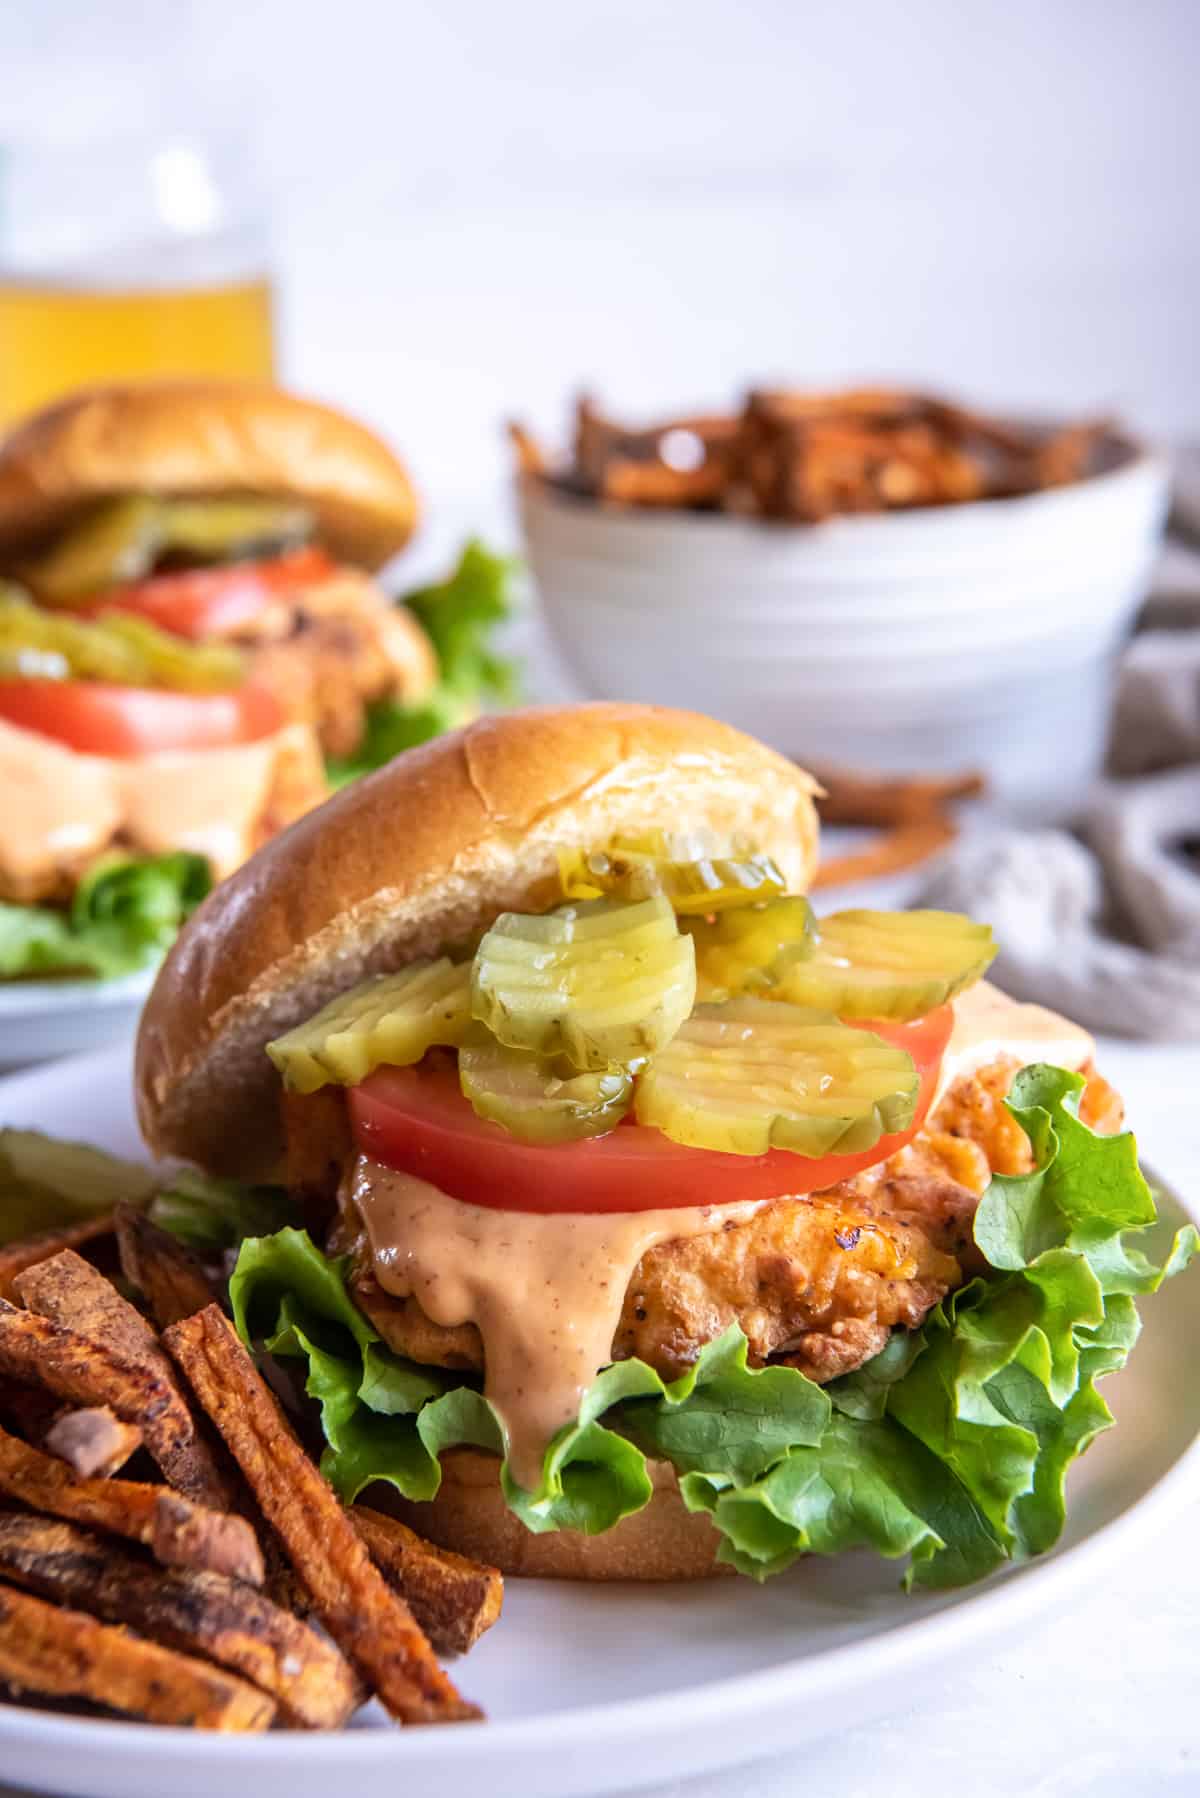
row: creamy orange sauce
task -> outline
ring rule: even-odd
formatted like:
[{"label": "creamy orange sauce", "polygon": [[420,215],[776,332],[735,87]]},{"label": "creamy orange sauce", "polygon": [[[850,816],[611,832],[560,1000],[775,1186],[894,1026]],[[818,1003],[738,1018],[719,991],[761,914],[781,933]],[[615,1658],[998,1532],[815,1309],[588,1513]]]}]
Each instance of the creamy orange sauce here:
[{"label": "creamy orange sauce", "polygon": [[663,1241],[713,1232],[726,1221],[743,1222],[759,1208],[757,1203],[610,1214],[526,1213],[475,1206],[449,1197],[430,1184],[360,1156],[352,1176],[351,1193],[370,1237],[378,1283],[398,1297],[414,1297],[432,1321],[447,1326],[476,1323],[484,1342],[485,1392],[505,1424],[513,1477],[530,1490],[539,1484],[546,1444],[561,1427],[577,1417],[582,1395],[612,1358],[612,1345],[628,1284],[644,1252]]},{"label": "creamy orange sauce", "polygon": [[37,734],[0,722],[0,864],[18,880],[73,865],[106,848],[117,837],[149,855],[182,848],[206,856],[220,879],[248,855],[273,786],[283,731],[249,744],[196,751],[171,751],[124,759],[81,754]]},{"label": "creamy orange sauce", "polygon": [[933,1106],[955,1081],[1005,1054],[1024,1062],[1045,1062],[1077,1071],[1094,1058],[1095,1039],[1085,1030],[1045,1007],[1016,1002],[984,980],[954,1001],[954,1026],[943,1060]]},{"label": "creamy orange sauce", "polygon": [[[662,1241],[705,1234],[752,1216],[759,1203],[609,1214],[527,1213],[479,1207],[453,1199],[425,1182],[359,1156],[349,1187],[370,1239],[376,1278],[394,1296],[415,1298],[432,1322],[449,1327],[473,1322],[484,1340],[485,1392],[505,1424],[513,1476],[528,1489],[538,1485],[546,1446],[558,1429],[578,1416],[580,1399],[608,1362],[627,1287],[644,1252]],[[955,1002],[955,1024],[937,1096],[956,1079],[1004,1054],[1078,1068],[1093,1057],[1094,1041],[1087,1032],[1042,1007],[1016,1003],[984,982]]]}]

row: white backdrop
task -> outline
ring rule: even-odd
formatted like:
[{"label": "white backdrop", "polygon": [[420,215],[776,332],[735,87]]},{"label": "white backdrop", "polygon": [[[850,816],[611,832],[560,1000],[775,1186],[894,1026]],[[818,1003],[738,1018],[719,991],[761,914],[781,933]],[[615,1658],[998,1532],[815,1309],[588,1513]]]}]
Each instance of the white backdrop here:
[{"label": "white backdrop", "polygon": [[514,410],[557,426],[572,389],[586,380],[618,406],[636,409],[723,399],[751,377],[913,376],[1007,405],[1119,409],[1153,431],[1194,432],[1200,412],[1200,357],[1194,320],[1200,285],[1200,216],[1195,201],[1200,5],[1188,0],[870,0],[834,6],[802,0],[350,0],[320,6],[300,0],[1,0],[0,134],[208,116],[250,126],[258,136],[273,198],[284,289],[286,373],[305,387],[347,403],[394,433],[446,509],[489,508],[504,468],[498,421]]}]

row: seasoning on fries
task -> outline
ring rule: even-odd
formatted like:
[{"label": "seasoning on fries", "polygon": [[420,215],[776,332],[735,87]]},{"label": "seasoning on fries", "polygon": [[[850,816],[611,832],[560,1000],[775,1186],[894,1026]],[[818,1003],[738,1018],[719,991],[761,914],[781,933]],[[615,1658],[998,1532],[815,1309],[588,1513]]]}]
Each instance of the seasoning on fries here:
[{"label": "seasoning on fries", "polygon": [[228,1573],[256,1586],[263,1580],[262,1556],[252,1529],[245,1518],[207,1510],[158,1485],[115,1479],[78,1479],[63,1462],[0,1429],[0,1492],[33,1510],[98,1528],[146,1545],[162,1563]]},{"label": "seasoning on fries", "polygon": [[[219,1308],[217,1274],[134,1206],[120,1204],[101,1218],[3,1246],[0,1269],[0,1433],[0,1689],[14,1698],[74,1699],[152,1721],[230,1730],[339,1729],[373,1692],[400,1722],[458,1720],[480,1715],[458,1693],[434,1655],[466,1652],[499,1617],[504,1583],[496,1570],[430,1545],[400,1522],[362,1505],[345,1510],[301,1447]],[[133,1303],[75,1250],[114,1235]],[[143,1444],[160,1465],[166,1484],[114,1476]],[[193,1389],[224,1440],[214,1455]]]},{"label": "seasoning on fries", "polygon": [[276,1700],[284,1717],[301,1728],[336,1728],[345,1722],[362,1697],[350,1666],[333,1644],[244,1583],[213,1573],[179,1570],[164,1573],[99,1534],[33,1516],[0,1516],[0,1579],[108,1622],[124,1624],[168,1648],[202,1656],[247,1679]]},{"label": "seasoning on fries", "polygon": [[174,1372],[148,1324],[108,1281],[73,1251],[68,1250],[23,1272],[13,1284],[28,1309],[22,1313],[9,1306],[0,1311],[0,1366],[8,1359],[15,1373],[38,1373],[37,1356],[46,1356],[40,1377],[64,1397],[83,1404],[109,1404],[118,1417],[141,1425],[147,1446],[171,1485],[192,1500],[220,1509],[232,1508],[236,1491],[199,1431],[174,1377]]},{"label": "seasoning on fries", "polygon": [[353,1504],[348,1513],[385,1580],[405,1599],[438,1654],[465,1654],[500,1615],[503,1597],[503,1581],[499,1571],[425,1541],[403,1522],[360,1504]]},{"label": "seasoning on fries", "polygon": [[77,1224],[42,1233],[0,1246],[0,1296],[11,1301],[13,1297],[13,1283],[16,1277],[27,1269],[65,1249],[80,1249],[112,1234],[114,1229],[114,1213],[110,1211]]},{"label": "seasoning on fries", "polygon": [[282,1541],[326,1628],[362,1673],[391,1714],[406,1723],[470,1720],[481,1713],[462,1699],[440,1665],[405,1601],[387,1585],[333,1492],[304,1452],[231,1325],[215,1305],[166,1330],[164,1339],[196,1395],[233,1453],[264,1513]]},{"label": "seasoning on fries", "polygon": [[572,461],[557,469],[524,425],[509,425],[521,478],[542,479],[605,503],[643,508],[721,510],[795,524],[814,524],[836,515],[918,508],[1021,495],[1081,480],[1101,467],[1119,437],[1108,420],[1082,421],[1056,427],[1009,423],[931,395],[902,389],[864,388],[828,393],[778,389],[752,390],[737,413],[681,417],[633,428],[605,417],[587,395],[577,401]]},{"label": "seasoning on fries", "polygon": [[117,1238],[122,1271],[126,1279],[142,1293],[158,1327],[163,1329],[215,1301],[217,1292],[198,1260],[173,1236],[134,1207],[121,1204],[115,1214]]},{"label": "seasoning on fries", "polygon": [[0,1584],[0,1681],[16,1689],[57,1697],[78,1698],[154,1722],[223,1731],[261,1731],[270,1726],[276,1708],[271,1698],[258,1688],[207,1663],[170,1650],[75,1611],[60,1608]]}]

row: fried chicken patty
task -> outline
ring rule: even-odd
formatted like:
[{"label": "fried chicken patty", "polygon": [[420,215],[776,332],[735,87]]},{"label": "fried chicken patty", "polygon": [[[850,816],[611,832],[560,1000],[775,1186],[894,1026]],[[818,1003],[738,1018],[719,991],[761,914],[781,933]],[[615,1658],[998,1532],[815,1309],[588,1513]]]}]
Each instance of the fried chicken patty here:
[{"label": "fried chicken patty", "polygon": [[254,679],[272,690],[289,716],[314,724],[326,753],[341,756],[352,754],[362,739],[368,706],[383,697],[415,702],[425,698],[437,678],[437,663],[430,641],[416,619],[402,607],[395,606],[369,577],[351,569],[342,570],[269,608],[249,626],[243,626],[229,639],[248,654]]},{"label": "fried chicken patty", "polygon": [[[934,1305],[978,1269],[972,1229],[975,1207],[992,1174],[1028,1172],[1033,1162],[1028,1140],[1003,1105],[1019,1062],[1004,1057],[952,1085],[913,1142],[883,1163],[826,1192],[768,1202],[746,1221],[725,1223],[713,1233],[662,1242],[644,1253],[628,1286],[611,1358],[639,1357],[669,1379],[690,1365],[704,1345],[736,1322],[748,1339],[750,1361],[791,1364],[819,1382],[852,1370],[880,1351],[894,1327],[916,1328]],[[432,1323],[415,1299],[400,1299],[384,1291],[372,1273],[369,1247],[361,1230],[353,1237],[352,1289],[357,1302],[392,1349],[419,1362],[466,1370],[483,1368],[483,1340],[474,1324],[446,1327]],[[1080,1113],[1095,1129],[1116,1130],[1122,1118],[1121,1100],[1091,1068]]]}]

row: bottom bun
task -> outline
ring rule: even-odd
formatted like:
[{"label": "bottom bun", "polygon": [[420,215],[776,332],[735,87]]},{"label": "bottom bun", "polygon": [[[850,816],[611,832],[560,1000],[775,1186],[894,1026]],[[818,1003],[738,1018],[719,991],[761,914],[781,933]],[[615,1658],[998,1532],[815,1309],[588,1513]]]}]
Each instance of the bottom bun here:
[{"label": "bottom bun", "polygon": [[655,1490],[649,1505],[598,1536],[571,1531],[532,1534],[507,1506],[499,1483],[499,1457],[472,1449],[459,1449],[443,1454],[441,1491],[430,1503],[402,1502],[395,1507],[404,1520],[429,1541],[499,1568],[506,1575],[557,1579],[665,1581],[701,1578],[733,1571],[715,1560],[721,1537],[706,1515],[686,1511],[673,1467],[663,1462],[649,1463]]}]

